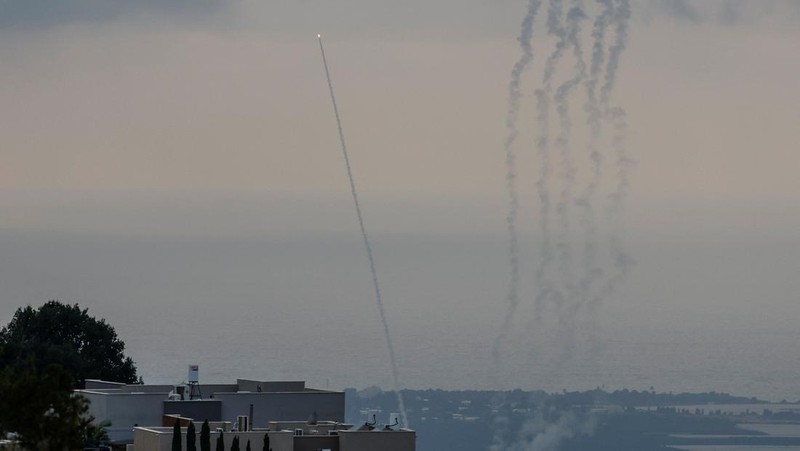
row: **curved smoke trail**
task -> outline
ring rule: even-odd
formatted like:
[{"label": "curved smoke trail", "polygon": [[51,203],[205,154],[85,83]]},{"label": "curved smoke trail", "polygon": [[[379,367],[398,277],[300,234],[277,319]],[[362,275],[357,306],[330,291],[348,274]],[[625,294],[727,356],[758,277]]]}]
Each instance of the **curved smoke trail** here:
[{"label": "curved smoke trail", "polygon": [[[516,155],[513,147],[518,134],[517,124],[520,106],[521,92],[521,76],[534,57],[531,41],[532,41],[534,21],[541,4],[541,0],[529,0],[527,12],[522,22],[518,40],[522,54],[512,69],[509,89],[506,119],[507,136],[504,142],[504,148],[506,159],[506,186],[509,198],[509,208],[506,220],[509,239],[508,248],[510,272],[508,291],[506,296],[507,308],[500,334],[496,338],[492,349],[493,367],[494,371],[498,371],[501,357],[501,347],[507,338],[511,323],[519,303],[518,293],[519,281],[519,247],[516,226],[519,203],[519,198],[516,183],[517,172],[516,167]],[[505,448],[503,437],[508,426],[507,418],[496,417],[493,424],[494,430],[493,444],[490,449],[495,450],[500,450]]]},{"label": "curved smoke trail", "polygon": [[540,168],[536,184],[536,188],[540,201],[540,230],[542,238],[542,247],[539,264],[534,276],[537,292],[535,299],[535,311],[536,319],[540,318],[548,301],[552,302],[556,305],[560,305],[561,293],[548,282],[547,274],[552,262],[554,254],[550,229],[551,202],[549,188],[551,173],[550,157],[549,122],[550,100],[553,91],[552,82],[556,69],[557,64],[562,57],[567,47],[562,24],[563,6],[562,0],[551,0],[548,7],[547,28],[547,33],[558,37],[558,41],[545,63],[542,87],[535,91],[536,101],[536,120],[538,136],[536,143],[537,151],[540,161]]},{"label": "curved smoke trail", "polygon": [[628,35],[628,25],[631,14],[631,9],[629,0],[617,0],[618,4],[614,9],[613,16],[613,21],[615,25],[615,43],[609,50],[608,59],[608,63],[606,67],[605,82],[601,89],[600,96],[601,106],[606,107],[606,114],[610,113],[608,109],[611,94],[616,82],[616,74],[619,64],[619,60],[627,45]]},{"label": "curved smoke trail", "polygon": [[560,220],[559,241],[556,246],[559,250],[559,268],[563,278],[563,289],[567,300],[558,305],[558,318],[562,327],[560,331],[562,336],[564,347],[562,351],[567,355],[571,355],[574,344],[575,323],[584,295],[582,286],[575,283],[572,250],[572,229],[570,208],[574,198],[576,168],[571,151],[572,122],[569,113],[569,98],[574,89],[580,86],[586,77],[586,65],[582,46],[580,41],[581,23],[587,17],[582,8],[582,0],[574,0],[567,14],[563,38],[572,49],[575,59],[574,76],[563,82],[556,91],[554,98],[559,120],[559,133],[556,144],[561,157],[562,187],[556,209]]},{"label": "curved smoke trail", "polygon": [[583,275],[579,285],[583,294],[581,298],[582,302],[588,302],[592,294],[592,286],[596,280],[602,279],[604,272],[596,263],[598,242],[597,222],[593,207],[595,195],[602,176],[602,166],[603,158],[598,145],[602,128],[602,113],[598,104],[597,93],[597,87],[605,59],[605,42],[608,26],[614,12],[612,0],[598,0],[603,6],[603,10],[596,16],[591,33],[593,40],[591,61],[587,78],[584,84],[587,98],[584,109],[587,116],[586,122],[589,128],[589,135],[587,143],[587,153],[592,165],[591,174],[582,196],[576,200],[576,204],[579,208],[580,218],[584,234],[583,267]]},{"label": "curved smoke trail", "polygon": [[625,202],[629,185],[629,170],[635,161],[627,154],[626,144],[627,136],[627,117],[623,108],[610,106],[611,94],[616,82],[616,72],[618,68],[620,58],[627,45],[629,20],[631,15],[631,9],[629,0],[617,0],[617,4],[614,8],[612,19],[615,26],[615,43],[609,48],[608,61],[606,68],[605,81],[600,92],[600,108],[606,119],[611,122],[614,130],[614,135],[612,139],[612,146],[614,150],[617,181],[615,189],[610,195],[610,204],[608,208],[608,216],[611,229],[610,238],[610,250],[615,272],[609,279],[601,292],[592,299],[592,310],[596,309],[600,302],[615,291],[617,286],[625,277],[634,263],[632,258],[628,255],[625,249],[624,237],[625,233],[623,221]]},{"label": "curved smoke trail", "polygon": [[612,0],[598,0],[603,6],[603,11],[597,16],[593,25],[592,36],[594,40],[592,50],[592,57],[589,72],[589,76],[586,82],[587,101],[585,108],[587,115],[587,123],[590,128],[590,139],[588,144],[589,156],[593,164],[594,171],[592,180],[587,188],[586,197],[591,197],[599,183],[602,165],[602,158],[597,147],[597,142],[599,138],[602,126],[602,112],[597,100],[597,87],[605,59],[605,40],[608,27],[614,13],[614,8]]},{"label": "curved smoke trail", "polygon": [[533,32],[533,23],[542,0],[530,0],[528,6],[527,13],[521,24],[521,30],[518,39],[522,52],[521,56],[512,69],[509,87],[508,104],[506,120],[507,135],[504,145],[506,160],[506,183],[509,199],[509,208],[506,220],[509,239],[508,249],[510,272],[510,278],[506,300],[508,304],[501,331],[495,341],[492,351],[495,369],[499,365],[501,346],[506,339],[511,322],[519,303],[518,295],[519,279],[519,249],[516,225],[518,213],[519,201],[516,183],[517,172],[516,167],[516,155],[513,147],[518,134],[517,123],[522,95],[520,87],[521,83],[521,75],[533,59],[533,51],[531,43]]},{"label": "curved smoke trail", "polygon": [[357,217],[370,268],[375,295],[389,356],[392,373],[393,385],[393,390],[396,396],[404,427],[408,427],[408,421],[404,401],[399,386],[398,369],[395,354],[380,290],[371,244],[367,234],[355,184],[337,105],[325,54],[320,34],[318,36],[319,44],[337,125],[339,137]]}]

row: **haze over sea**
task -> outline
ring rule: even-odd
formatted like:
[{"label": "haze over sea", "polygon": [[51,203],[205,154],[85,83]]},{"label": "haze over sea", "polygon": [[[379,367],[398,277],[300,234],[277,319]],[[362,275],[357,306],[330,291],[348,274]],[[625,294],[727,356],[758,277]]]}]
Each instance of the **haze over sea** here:
[{"label": "haze over sea", "polygon": [[[450,226],[451,232],[420,233],[408,224],[408,217],[420,218],[427,230],[437,230],[437,225],[458,223],[464,205],[418,207],[369,199],[365,203],[375,226],[374,248],[382,278],[387,312],[397,349],[401,384],[408,388],[573,390],[597,387],[668,391],[721,391],[773,400],[800,398],[795,376],[800,370],[800,355],[795,347],[800,337],[792,312],[800,284],[794,270],[800,247],[789,231],[774,230],[769,240],[728,233],[703,233],[695,213],[682,216],[695,233],[680,229],[631,237],[631,251],[639,261],[626,286],[599,311],[597,325],[579,336],[573,349],[566,349],[553,327],[532,324],[530,278],[523,277],[521,303],[499,371],[491,371],[491,344],[502,321],[502,289],[505,279],[505,235],[480,231],[503,217],[478,204],[470,214],[484,218],[462,227]],[[338,388],[378,385],[388,389],[391,378],[362,248],[352,222],[346,197],[312,204],[257,201],[244,195],[220,200],[230,213],[223,218],[216,216],[221,207],[202,209],[194,200],[133,202],[118,210],[100,198],[85,202],[89,207],[59,213],[61,230],[0,231],[0,283],[3,287],[0,317],[5,323],[21,304],[37,305],[51,298],[80,303],[115,327],[148,383],[177,383],[184,379],[187,364],[200,364],[202,380],[223,382],[238,377],[308,380],[312,386]],[[535,242],[524,240],[522,262],[534,262]],[[237,221],[238,234],[213,234]],[[322,232],[313,225],[326,216],[331,230]],[[186,221],[183,236],[166,229],[180,230],[179,221]],[[265,224],[273,233],[255,233]],[[145,212],[160,218],[147,221]]]}]

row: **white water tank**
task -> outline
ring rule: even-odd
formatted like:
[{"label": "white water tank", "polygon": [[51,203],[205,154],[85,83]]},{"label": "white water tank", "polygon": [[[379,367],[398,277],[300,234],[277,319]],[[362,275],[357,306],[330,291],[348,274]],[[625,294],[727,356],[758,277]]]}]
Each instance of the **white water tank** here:
[{"label": "white water tank", "polygon": [[187,382],[190,383],[199,383],[199,365],[189,365],[188,369],[188,373]]}]

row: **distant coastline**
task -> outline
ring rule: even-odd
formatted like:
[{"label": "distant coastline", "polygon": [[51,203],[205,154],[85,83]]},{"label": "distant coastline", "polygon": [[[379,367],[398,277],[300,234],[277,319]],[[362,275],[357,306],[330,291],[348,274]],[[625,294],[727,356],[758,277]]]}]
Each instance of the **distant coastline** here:
[{"label": "distant coastline", "polygon": [[[502,391],[429,389],[403,391],[411,427],[418,431],[418,451],[449,449],[484,451],[492,446],[517,449],[526,438],[520,431],[535,430],[537,434],[546,433],[556,438],[558,446],[547,449],[593,451],[617,451],[621,449],[682,451],[707,449],[726,450],[742,450],[741,446],[766,446],[777,451],[793,451],[800,448],[800,402],[773,403],[761,399],[718,392],[690,393],[665,393],[652,390],[601,390],[548,392],[515,390]],[[346,415],[349,422],[357,423],[375,417],[384,418],[396,408],[393,394],[378,387],[372,387],[362,390],[346,389]]]}]

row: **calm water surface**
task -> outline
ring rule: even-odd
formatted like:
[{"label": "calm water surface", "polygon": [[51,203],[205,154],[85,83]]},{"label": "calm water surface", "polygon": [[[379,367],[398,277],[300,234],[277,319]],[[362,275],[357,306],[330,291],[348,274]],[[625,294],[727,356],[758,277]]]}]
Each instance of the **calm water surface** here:
[{"label": "calm water surface", "polygon": [[[175,383],[185,379],[187,364],[200,364],[201,380],[220,383],[239,377],[307,380],[316,387],[390,387],[386,347],[359,238],[347,235],[266,238],[151,238],[1,231],[0,238],[1,319],[6,322],[18,306],[54,298],[82,304],[114,326],[147,383]],[[763,313],[741,301],[684,299],[686,280],[666,284],[657,276],[667,262],[663,250],[642,246],[637,257],[642,261],[624,287],[592,317],[580,319],[574,328],[563,328],[551,320],[533,321],[531,277],[523,277],[521,303],[496,367],[490,351],[503,319],[506,272],[504,237],[375,236],[375,250],[387,312],[397,354],[401,382],[405,387],[466,389],[505,388],[572,390],[600,387],[666,391],[721,391],[773,400],[800,398],[796,377],[800,372],[800,330],[794,326],[794,316]],[[787,290],[800,284],[789,267],[781,266],[767,280]],[[535,255],[526,253],[522,261],[535,261]]]}]

